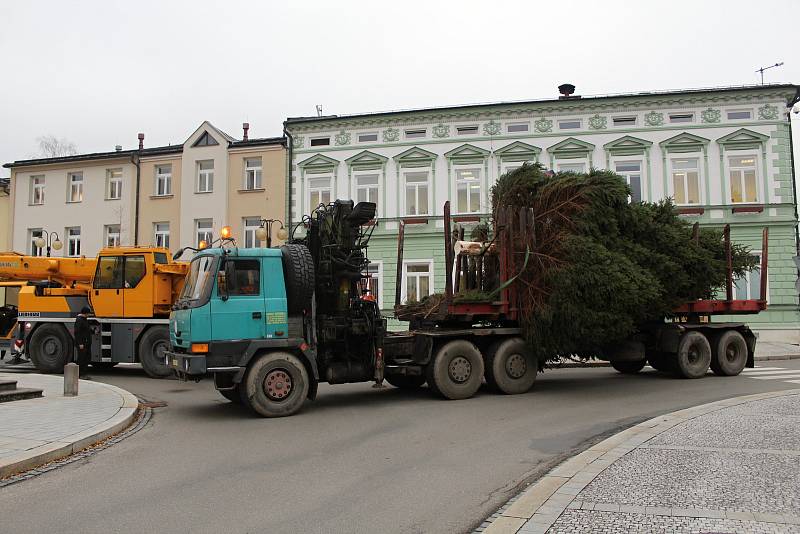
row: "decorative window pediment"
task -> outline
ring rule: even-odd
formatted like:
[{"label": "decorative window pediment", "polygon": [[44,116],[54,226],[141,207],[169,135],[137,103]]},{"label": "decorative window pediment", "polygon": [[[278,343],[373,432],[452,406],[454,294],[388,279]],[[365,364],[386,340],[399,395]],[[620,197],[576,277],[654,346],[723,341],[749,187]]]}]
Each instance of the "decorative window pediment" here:
[{"label": "decorative window pediment", "polygon": [[603,147],[609,155],[616,156],[629,156],[646,154],[647,150],[652,146],[653,142],[631,136],[625,136],[605,144]]},{"label": "decorative window pediment", "polygon": [[490,153],[489,151],[470,144],[464,144],[444,154],[444,155],[451,163],[483,163],[489,157]]},{"label": "decorative window pediment", "polygon": [[698,136],[684,132],[658,143],[662,150],[668,153],[695,152],[704,151],[711,140]]},{"label": "decorative window pediment", "polygon": [[542,148],[540,148],[523,142],[517,141],[495,151],[495,154],[500,161],[537,161]]},{"label": "decorative window pediment", "polygon": [[393,158],[398,165],[402,167],[412,167],[431,166],[438,156],[434,153],[433,153],[418,147],[413,147],[397,155]]},{"label": "decorative window pediment", "polygon": [[388,158],[379,154],[378,154],[365,150],[361,152],[345,160],[345,161],[350,168],[367,170],[378,169],[382,168],[388,160]]},{"label": "decorative window pediment", "polygon": [[744,128],[738,130],[716,140],[716,142],[727,150],[741,150],[758,149],[762,148],[769,139],[768,135],[761,134]]},{"label": "decorative window pediment", "polygon": [[219,144],[215,138],[210,135],[206,130],[192,146],[194,147],[207,146],[215,146]]},{"label": "decorative window pediment", "polygon": [[594,151],[595,145],[572,137],[570,137],[548,148],[547,150],[551,157],[568,159],[575,158],[587,157]]},{"label": "decorative window pediment", "polygon": [[340,162],[337,160],[321,154],[316,154],[298,163],[298,167],[305,173],[323,173],[334,172]]}]

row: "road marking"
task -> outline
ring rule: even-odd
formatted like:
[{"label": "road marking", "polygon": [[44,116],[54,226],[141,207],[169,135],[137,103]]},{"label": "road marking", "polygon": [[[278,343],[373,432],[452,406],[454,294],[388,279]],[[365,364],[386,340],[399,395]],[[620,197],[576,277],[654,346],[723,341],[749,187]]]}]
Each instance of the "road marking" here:
[{"label": "road marking", "polygon": [[787,380],[786,382],[790,383],[799,384],[800,384],[800,380]]},{"label": "road marking", "polygon": [[755,372],[773,370],[781,370],[786,368],[776,367],[757,367],[753,368],[746,368],[742,371],[746,373],[751,372]]},{"label": "road marking", "polygon": [[789,375],[769,376],[750,376],[750,378],[762,380],[770,380],[789,379],[800,378],[800,374],[794,374]]},{"label": "road marking", "polygon": [[753,377],[757,377],[761,376],[772,375],[791,374],[800,372],[800,370],[795,370],[783,369],[785,370],[765,371],[757,373],[746,373]]}]

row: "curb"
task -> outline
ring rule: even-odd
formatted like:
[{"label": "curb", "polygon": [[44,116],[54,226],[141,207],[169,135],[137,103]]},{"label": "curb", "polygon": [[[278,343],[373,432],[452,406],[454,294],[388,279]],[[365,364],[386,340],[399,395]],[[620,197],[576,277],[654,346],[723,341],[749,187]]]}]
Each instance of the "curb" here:
[{"label": "curb", "polygon": [[656,417],[622,431],[559,464],[537,481],[502,507],[499,516],[482,531],[487,534],[515,534],[526,524],[525,534],[545,533],[566,509],[575,506],[571,504],[582,489],[604,470],[626,454],[656,436],[685,421],[716,411],[752,401],[791,395],[800,395],[800,390],[792,389],[737,397],[705,404]]},{"label": "curb", "polygon": [[132,394],[122,389],[112,385],[98,382],[92,382],[112,391],[122,398],[122,403],[118,412],[112,417],[102,423],[80,432],[66,437],[59,441],[50,443],[24,451],[0,461],[0,479],[28,470],[78,452],[95,444],[121,431],[130,425],[134,419],[139,405],[138,399]]}]

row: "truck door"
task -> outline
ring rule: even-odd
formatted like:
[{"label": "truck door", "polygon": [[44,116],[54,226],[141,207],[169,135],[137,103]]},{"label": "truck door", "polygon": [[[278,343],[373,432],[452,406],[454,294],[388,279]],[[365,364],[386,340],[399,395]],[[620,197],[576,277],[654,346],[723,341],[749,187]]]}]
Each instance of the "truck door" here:
[{"label": "truck door", "polygon": [[101,256],[98,261],[93,283],[93,288],[90,294],[90,301],[97,317],[123,317],[123,296],[122,292],[124,275],[124,256]]},{"label": "truck door", "polygon": [[263,339],[265,334],[265,315],[264,298],[262,290],[261,261],[257,258],[227,258],[219,264],[222,276],[218,277],[216,294],[211,298],[211,341],[247,339]]},{"label": "truck door", "polygon": [[153,313],[152,297],[153,293],[153,277],[147,275],[148,268],[145,255],[126,255],[125,259],[123,283],[124,317],[135,318],[151,317]]},{"label": "truck door", "polygon": [[286,289],[281,256],[277,255],[264,258],[263,272],[266,316],[265,317],[265,333],[267,338],[279,338],[288,337],[288,321]]}]

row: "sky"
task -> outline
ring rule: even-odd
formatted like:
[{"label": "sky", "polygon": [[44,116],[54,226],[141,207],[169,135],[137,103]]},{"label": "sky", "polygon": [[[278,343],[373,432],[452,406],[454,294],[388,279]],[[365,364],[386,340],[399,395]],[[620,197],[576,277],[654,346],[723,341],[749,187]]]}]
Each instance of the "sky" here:
[{"label": "sky", "polygon": [[[38,156],[37,137],[50,134],[73,141],[81,153],[136,147],[138,131],[146,134],[145,147],[183,142],[204,119],[240,138],[242,121],[251,123],[250,137],[280,136],[286,116],[315,115],[318,103],[328,115],[446,105],[555,97],[559,83],[572,82],[580,95],[752,84],[760,82],[756,68],[784,61],[784,66],[765,72],[767,83],[800,83],[797,0],[725,1],[571,1],[567,2],[511,1],[329,1],[261,2],[216,1],[46,1],[2,0],[0,14],[0,163]],[[800,114],[792,115],[793,125],[800,125]],[[800,145],[800,134],[795,133],[796,154]]]}]

